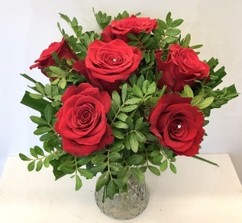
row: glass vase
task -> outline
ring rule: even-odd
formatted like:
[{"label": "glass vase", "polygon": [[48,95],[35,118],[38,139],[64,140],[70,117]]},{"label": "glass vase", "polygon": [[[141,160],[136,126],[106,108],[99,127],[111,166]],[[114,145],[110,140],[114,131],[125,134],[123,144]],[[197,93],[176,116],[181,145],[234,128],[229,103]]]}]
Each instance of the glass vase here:
[{"label": "glass vase", "polygon": [[133,177],[130,177],[127,184],[127,192],[121,192],[114,195],[113,199],[105,198],[103,201],[103,193],[104,191],[102,187],[101,191],[95,192],[95,198],[97,205],[102,212],[108,216],[115,219],[122,220],[126,220],[131,219],[137,216],[143,212],[147,206],[149,201],[149,191],[147,186],[145,182],[143,183],[139,183],[137,179]]}]

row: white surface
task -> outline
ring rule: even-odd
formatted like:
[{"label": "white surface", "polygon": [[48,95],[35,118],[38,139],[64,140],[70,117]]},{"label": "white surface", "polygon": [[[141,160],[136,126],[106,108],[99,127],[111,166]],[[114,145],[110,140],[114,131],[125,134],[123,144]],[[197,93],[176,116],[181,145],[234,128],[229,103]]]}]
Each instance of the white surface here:
[{"label": "white surface", "polygon": [[[242,92],[242,46],[241,42],[242,36],[242,0],[171,0],[167,1],[161,0],[57,0],[43,0],[39,1],[29,0],[0,0],[0,28],[1,32],[0,51],[0,58],[1,68],[0,81],[1,85],[0,90],[0,156],[16,155],[20,152],[27,152],[29,148],[39,143],[38,138],[33,136],[35,125],[29,120],[29,116],[36,113],[19,103],[29,82],[18,74],[23,73],[28,73],[38,80],[42,81],[47,79],[37,69],[30,71],[29,67],[40,54],[51,42],[60,40],[61,36],[55,23],[60,22],[63,27],[67,27],[64,21],[60,19],[58,12],[66,14],[71,17],[76,16],[85,29],[98,29],[92,10],[93,6],[96,11],[101,10],[109,14],[114,15],[124,10],[134,13],[141,12],[145,16],[164,19],[167,12],[171,11],[174,18],[183,18],[184,22],[181,27],[183,34],[192,33],[192,44],[204,44],[200,51],[201,59],[208,59],[213,56],[220,59],[221,65],[225,65],[228,74],[224,80],[224,84],[221,87],[235,83],[240,93]],[[210,119],[210,124],[206,127],[208,135],[202,145],[202,153],[229,153],[242,181],[242,145],[241,140],[242,112],[242,95],[219,110],[214,110]]]},{"label": "white surface", "polygon": [[[123,222],[142,223],[222,223],[242,223],[242,189],[238,178],[228,155],[224,154],[216,155],[211,154],[203,156],[217,163],[221,166],[219,168],[191,158],[179,157],[176,164],[178,171],[176,175],[167,170],[159,177],[147,173],[146,179],[150,190],[150,201],[146,210],[139,217]],[[57,181],[54,180],[50,169],[46,169],[38,173],[33,172],[29,173],[26,169],[26,164],[15,157],[10,157],[7,161],[0,183],[0,223],[7,223],[77,223],[81,222],[88,223],[102,223],[121,222],[107,217],[99,211],[94,200],[94,194],[95,180],[84,181],[83,188],[78,192],[74,192],[74,182],[68,176]]]}]

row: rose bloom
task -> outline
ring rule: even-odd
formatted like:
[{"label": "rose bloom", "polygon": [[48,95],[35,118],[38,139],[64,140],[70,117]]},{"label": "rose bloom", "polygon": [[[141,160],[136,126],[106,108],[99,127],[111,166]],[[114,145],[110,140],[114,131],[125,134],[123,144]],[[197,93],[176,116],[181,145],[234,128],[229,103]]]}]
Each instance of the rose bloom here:
[{"label": "rose bloom", "polygon": [[203,126],[204,124],[204,118],[203,113],[199,111],[197,107],[191,106],[190,101],[191,103],[191,98],[184,98],[174,93],[172,94],[166,94],[162,96],[156,105],[151,112],[149,117],[150,127],[151,132],[157,137],[161,145],[174,151],[175,154],[180,155],[193,156],[198,153],[199,146],[203,138],[204,132]]},{"label": "rose bloom", "polygon": [[[87,77],[93,86],[99,87],[101,90],[105,90],[109,92],[109,93],[118,88],[120,84],[128,79],[133,72],[137,69],[142,58],[142,53],[138,48],[127,45],[124,41],[118,39],[107,43],[96,40],[89,45],[87,55],[85,61],[86,72]],[[84,63],[80,62],[80,70],[83,71],[83,64]],[[75,65],[75,70],[78,70],[78,64]]]},{"label": "rose bloom", "polygon": [[76,156],[86,156],[105,147],[107,145],[112,143],[113,139],[111,127],[108,125],[106,115],[110,109],[111,103],[111,99],[108,93],[104,91],[100,92],[98,88],[95,88],[88,83],[82,83],[77,87],[73,85],[68,88],[63,95],[62,98],[63,105],[56,115],[57,121],[55,124],[55,131],[60,134],[62,141],[63,150],[67,152]]},{"label": "rose bloom", "polygon": [[60,60],[62,59],[66,59],[66,60],[70,59],[74,59],[77,60],[77,56],[75,54],[70,48],[67,43],[63,38],[61,42],[54,42],[50,44],[48,48],[43,51],[40,56],[39,59],[35,60],[35,65],[34,63],[31,67],[30,65],[30,69],[37,68],[41,69],[42,73],[46,74],[44,70],[48,67],[51,66],[55,65],[55,62],[52,56],[52,53],[56,53]]},{"label": "rose bloom", "polygon": [[177,44],[173,44],[169,49],[168,55],[166,61],[162,61],[161,57],[162,55],[162,51],[157,52],[156,57],[157,67],[158,71],[162,71],[162,75],[160,81],[159,79],[158,85],[161,89],[165,85],[167,86],[167,90],[177,91],[181,91],[185,85],[193,86],[195,80],[201,80],[205,78],[208,78],[210,69],[208,65],[204,62],[199,60],[198,56],[193,49],[189,48],[185,48]]},{"label": "rose bloom", "polygon": [[149,33],[154,29],[157,27],[157,23],[156,19],[151,19],[148,17],[140,17],[133,16],[119,20],[113,20],[111,24],[105,27],[105,28],[102,33],[102,40],[106,42],[108,42],[114,39],[121,39],[125,41],[126,42],[128,41],[127,34],[129,33],[134,34],[138,34],[142,32]]}]

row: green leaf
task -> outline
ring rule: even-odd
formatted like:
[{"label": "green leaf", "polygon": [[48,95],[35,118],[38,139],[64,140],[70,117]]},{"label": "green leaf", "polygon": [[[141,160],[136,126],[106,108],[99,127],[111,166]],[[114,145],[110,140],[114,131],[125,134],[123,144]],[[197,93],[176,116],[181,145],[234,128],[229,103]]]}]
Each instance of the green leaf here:
[{"label": "green leaf", "polygon": [[131,33],[128,33],[127,36],[129,40],[133,40],[130,42],[135,41],[137,41],[138,44],[139,41],[137,40],[139,40],[137,36]]},{"label": "green leaf", "polygon": [[135,132],[136,136],[137,139],[139,141],[137,142],[144,143],[146,142],[146,138],[144,134],[142,132],[138,131]]},{"label": "green leaf", "polygon": [[77,175],[75,175],[75,183],[76,181],[75,186],[75,190],[78,191],[82,186],[82,182],[81,178]]},{"label": "green leaf", "polygon": [[133,90],[134,94],[140,98],[143,98],[143,94],[141,89],[135,84],[134,83]]},{"label": "green leaf", "polygon": [[63,78],[64,76],[65,78],[66,72],[59,67],[55,66],[49,66],[48,69],[53,73],[57,75],[57,76]]},{"label": "green leaf", "polygon": [[129,13],[127,11],[123,11],[123,12],[118,14],[118,15],[113,19],[118,20],[129,17]]},{"label": "green leaf", "polygon": [[116,187],[113,180],[110,180],[107,186],[107,190],[106,191],[108,199],[109,197],[111,200],[116,192]]},{"label": "green leaf", "polygon": [[154,82],[150,84],[148,88],[147,93],[149,95],[155,93],[157,88],[156,85],[156,83]]},{"label": "green leaf", "polygon": [[81,175],[87,179],[89,179],[93,178],[93,174],[90,170],[86,169],[78,169],[78,171]]},{"label": "green leaf", "polygon": [[120,153],[116,152],[111,152],[108,157],[111,162],[117,161],[117,160],[121,158],[121,157]]},{"label": "green leaf", "polygon": [[137,110],[138,105],[130,105],[122,107],[121,111],[125,113],[131,112],[135,110],[136,108]]},{"label": "green leaf", "polygon": [[77,163],[81,166],[85,165],[92,160],[92,157],[90,156],[85,156],[83,157],[79,157],[77,161]]},{"label": "green leaf", "polygon": [[158,20],[158,24],[161,29],[167,29],[167,25],[163,20],[159,19]]},{"label": "green leaf", "polygon": [[19,74],[28,80],[34,83],[37,83],[37,81],[33,79],[33,78],[26,74]]},{"label": "green leaf", "polygon": [[21,153],[19,153],[19,156],[21,160],[25,161],[29,161],[32,160],[25,155]]},{"label": "green leaf", "polygon": [[145,33],[141,33],[141,39],[140,40],[142,44],[144,44],[149,40],[151,36],[149,34]]},{"label": "green leaf", "polygon": [[172,163],[170,163],[170,169],[173,173],[177,173],[177,171],[175,165]]},{"label": "green leaf", "polygon": [[185,85],[183,91],[182,96],[184,97],[188,97],[193,98],[194,96],[193,90],[191,89],[189,85]]},{"label": "green leaf", "polygon": [[130,135],[129,142],[131,148],[134,153],[137,153],[138,152],[139,144],[139,143],[136,137],[135,133],[131,133]]},{"label": "green leaf", "polygon": [[199,108],[199,109],[203,109],[207,107],[212,104],[213,100],[214,102],[214,97],[208,97],[206,98],[196,106],[200,107]]},{"label": "green leaf", "polygon": [[38,158],[38,155],[34,149],[35,148],[30,148],[30,153],[33,157]]},{"label": "green leaf", "polygon": [[203,99],[205,95],[205,93],[203,89],[199,92],[200,93],[193,98],[191,103],[193,106],[197,106]]},{"label": "green leaf", "polygon": [[121,180],[123,184],[126,184],[130,176],[130,170],[128,166],[124,166],[118,173],[117,177]]},{"label": "green leaf", "polygon": [[35,167],[35,161],[34,160],[30,162],[27,167],[28,171],[33,171]]},{"label": "green leaf", "polygon": [[128,105],[132,105],[137,104],[141,102],[141,99],[136,97],[132,98],[131,98],[124,102],[126,103],[123,104]]},{"label": "green leaf", "polygon": [[110,164],[110,168],[112,172],[118,172],[122,169],[122,165],[120,163],[116,162],[111,162]]},{"label": "green leaf", "polygon": [[43,96],[45,93],[44,88],[43,84],[42,84],[38,82],[36,84],[36,88],[38,92],[40,92]]},{"label": "green leaf", "polygon": [[35,136],[36,135],[42,135],[42,134],[50,131],[52,129],[49,127],[40,127],[38,128],[34,131]]},{"label": "green leaf", "polygon": [[100,11],[99,10],[96,14],[93,8],[93,12],[95,16],[97,22],[100,28],[103,29],[109,24],[112,18],[112,17],[107,15],[107,14]]},{"label": "green leaf", "polygon": [[123,84],[123,85],[121,89],[122,102],[124,103],[125,99],[126,101],[127,93],[127,83]]},{"label": "green leaf", "polygon": [[187,34],[184,39],[182,43],[183,48],[184,47],[188,47],[190,43],[191,39],[191,35],[189,34]]},{"label": "green leaf", "polygon": [[36,171],[40,171],[42,169],[43,165],[43,164],[42,160],[39,160],[36,165]]},{"label": "green leaf", "polygon": [[98,172],[102,172],[107,166],[107,163],[104,163],[102,164],[91,168],[90,170],[95,176]]},{"label": "green leaf", "polygon": [[168,12],[167,16],[166,17],[166,22],[168,26],[171,26],[173,20],[172,20],[171,16],[171,12]]},{"label": "green leaf", "polygon": [[40,141],[51,140],[49,139],[53,140],[56,139],[57,136],[56,136],[54,132],[49,132],[45,134],[43,134],[40,138],[39,137]]},{"label": "green leaf", "polygon": [[172,159],[174,156],[174,154],[172,150],[170,149],[164,149],[164,153],[165,152],[168,159]]},{"label": "green leaf", "polygon": [[31,121],[39,125],[43,124],[47,124],[46,120],[43,119],[39,117],[35,116],[30,116]]},{"label": "green leaf", "polygon": [[68,23],[71,24],[71,20],[70,19],[67,15],[60,13],[59,12],[60,17]]},{"label": "green leaf", "polygon": [[52,108],[50,104],[48,104],[45,109],[44,112],[44,116],[47,122],[50,123],[52,119],[52,114],[53,116],[52,112]]},{"label": "green leaf", "polygon": [[74,172],[75,170],[75,164],[72,162],[67,162],[62,164],[58,167],[58,171],[59,170],[67,174],[70,174]]},{"label": "green leaf", "polygon": [[115,104],[118,108],[121,106],[121,100],[120,96],[117,91],[113,91],[112,94],[112,99]]},{"label": "green leaf", "polygon": [[141,117],[137,119],[135,123],[135,130],[140,130],[143,126],[144,125],[143,121],[143,117]]},{"label": "green leaf", "polygon": [[202,47],[203,45],[202,44],[198,44],[198,45],[191,46],[192,49],[197,49]]},{"label": "green leaf", "polygon": [[41,156],[44,156],[44,153],[42,149],[38,146],[34,146],[34,149],[36,153],[37,154]]},{"label": "green leaf", "polygon": [[124,113],[119,113],[117,116],[117,117],[120,121],[125,122],[128,117],[129,116]]},{"label": "green leaf", "polygon": [[44,91],[47,96],[51,96],[52,95],[52,91],[51,86],[50,84],[47,84],[44,89]]},{"label": "green leaf", "polygon": [[42,95],[39,94],[29,93],[29,96],[33,99],[37,99],[35,100],[42,99]]},{"label": "green leaf", "polygon": [[143,83],[142,87],[142,91],[145,95],[147,93],[149,85],[149,81],[147,80],[146,79]]},{"label": "green leaf", "polygon": [[120,139],[124,139],[124,134],[120,131],[117,129],[113,128],[112,131],[113,135],[117,138]]},{"label": "green leaf", "polygon": [[148,49],[151,47],[153,47],[154,41],[154,40],[155,39],[151,38],[145,43],[144,44],[145,48]]},{"label": "green leaf", "polygon": [[114,184],[119,188],[117,189],[122,189],[124,186],[124,184],[122,180],[120,179],[113,179]]},{"label": "green leaf", "polygon": [[168,30],[167,28],[166,35],[173,37],[174,37],[180,34],[181,31],[179,29],[173,28],[169,28]]},{"label": "green leaf", "polygon": [[93,164],[98,164],[103,163],[106,158],[107,157],[103,154],[99,153],[97,153],[91,160]]},{"label": "green leaf", "polygon": [[148,164],[148,169],[154,174],[158,176],[160,176],[160,171],[157,167],[149,165]]},{"label": "green leaf", "polygon": [[163,156],[161,154],[157,154],[157,156],[155,156],[149,159],[150,162],[155,165],[160,165],[161,163],[162,158],[163,160]]},{"label": "green leaf", "polygon": [[49,161],[50,165],[51,164],[53,168],[53,173],[55,177],[55,180],[57,180],[66,175],[68,173],[65,173],[58,168],[59,166],[60,161],[62,159],[61,157],[60,160],[57,160],[54,159]]},{"label": "green leaf", "polygon": [[160,168],[160,169],[162,172],[166,170],[168,166],[168,162],[169,161],[165,160],[161,163]]},{"label": "green leaf", "polygon": [[176,27],[180,25],[180,23],[181,25],[184,20],[182,19],[177,19],[175,20],[171,23],[171,27]]},{"label": "green leaf", "polygon": [[139,168],[132,167],[131,169],[130,167],[130,170],[132,174],[135,178],[139,180],[139,182],[143,183],[144,181],[144,177],[145,179],[144,174]]},{"label": "green leaf", "polygon": [[129,127],[127,124],[121,121],[116,121],[118,122],[114,122],[113,125],[115,127],[119,129],[128,129]]},{"label": "green leaf", "polygon": [[109,180],[109,174],[110,173],[106,172],[102,174],[98,179],[96,183],[96,191],[99,191],[105,184],[106,186]]},{"label": "green leaf", "polygon": [[177,39],[175,37],[171,36],[170,36],[165,39],[166,43],[170,44],[175,42]]},{"label": "green leaf", "polygon": [[134,154],[130,156],[129,156],[127,160],[127,162],[131,165],[139,165],[143,160],[143,156],[138,154]]},{"label": "green leaf", "polygon": [[67,83],[66,79],[65,78],[61,78],[58,84],[58,86],[62,89],[64,89],[66,87]]},{"label": "green leaf", "polygon": [[44,167],[48,168],[50,165],[50,160],[48,156],[44,159],[43,163]]}]

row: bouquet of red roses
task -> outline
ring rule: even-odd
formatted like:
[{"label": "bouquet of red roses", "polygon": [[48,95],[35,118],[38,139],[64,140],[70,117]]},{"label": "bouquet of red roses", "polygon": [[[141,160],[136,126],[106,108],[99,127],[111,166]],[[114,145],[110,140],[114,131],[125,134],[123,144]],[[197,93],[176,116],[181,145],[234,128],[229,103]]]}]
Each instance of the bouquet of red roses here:
[{"label": "bouquet of red roses", "polygon": [[28,171],[34,170],[39,171],[43,166],[47,167],[51,166],[56,179],[68,174],[75,178],[77,191],[82,185],[82,177],[89,179],[99,174],[96,186],[97,192],[104,186],[106,193],[106,197],[111,197],[116,193],[126,187],[128,178],[132,175],[140,181],[144,181],[144,173],[148,170],[157,175],[169,167],[174,174],[176,170],[174,163],[176,156],[183,155],[203,159],[197,156],[205,133],[204,127],[208,122],[207,118],[213,108],[218,108],[238,95],[234,85],[221,89],[217,88],[226,74],[224,67],[217,68],[218,60],[214,58],[204,61],[200,59],[197,50],[202,45],[190,46],[191,34],[183,36],[177,27],[184,21],[180,19],[173,19],[169,12],[164,20],[140,16],[140,14],[130,15],[125,11],[114,18],[102,12],[94,13],[101,32],[89,31],[83,31],[76,18],[70,19],[67,15],[59,14],[73,28],[73,35],[69,35],[57,24],[63,36],[61,41],[50,44],[30,68],[38,68],[49,79],[49,83],[45,85],[24,74],[23,76],[33,83],[31,93],[27,90],[21,102],[26,105],[40,112],[40,116],[30,116],[31,120],[38,125],[34,134],[39,136],[43,146],[34,146],[30,151],[31,157],[20,153],[20,158],[25,161],[29,161]]}]

